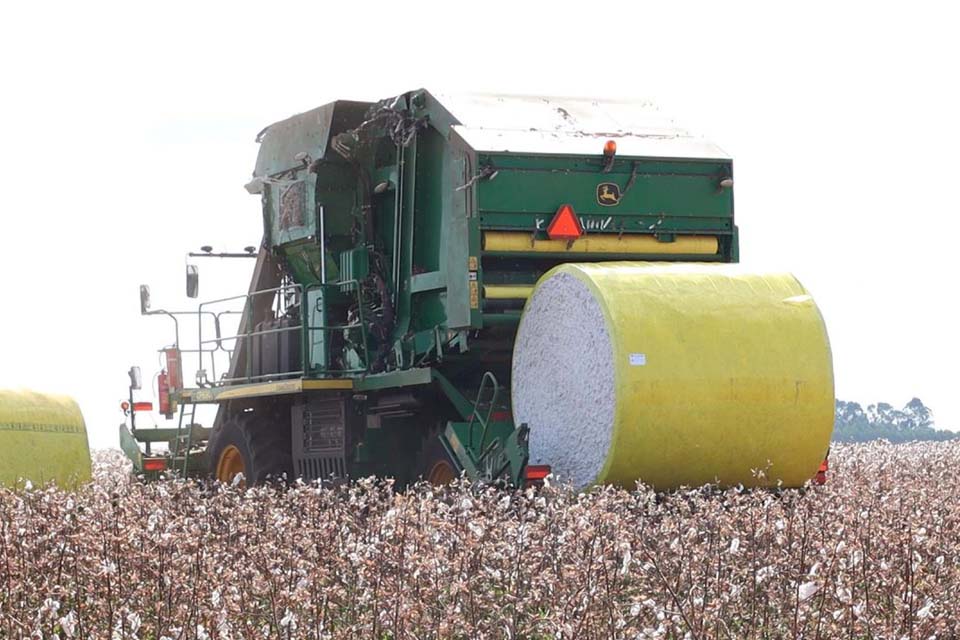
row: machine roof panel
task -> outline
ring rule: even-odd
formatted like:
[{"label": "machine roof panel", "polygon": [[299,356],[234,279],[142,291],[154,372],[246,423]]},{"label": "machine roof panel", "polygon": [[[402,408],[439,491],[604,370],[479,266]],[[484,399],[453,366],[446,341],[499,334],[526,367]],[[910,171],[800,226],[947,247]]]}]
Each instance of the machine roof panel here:
[{"label": "machine roof panel", "polygon": [[569,97],[514,96],[471,94],[438,94],[437,98],[460,123],[453,128],[472,147],[478,151],[591,155],[601,152],[605,139],[616,139],[619,155],[677,158],[729,159],[728,155],[714,144],[679,127],[652,103],[647,101],[607,100]]},{"label": "machine roof panel", "polygon": [[717,146],[701,138],[600,133],[592,134],[574,134],[557,132],[474,129],[456,125],[452,128],[475,150],[485,152],[535,153],[557,155],[598,155],[602,153],[604,143],[608,138],[617,140],[617,156],[681,159],[701,159],[728,160],[729,156]]}]

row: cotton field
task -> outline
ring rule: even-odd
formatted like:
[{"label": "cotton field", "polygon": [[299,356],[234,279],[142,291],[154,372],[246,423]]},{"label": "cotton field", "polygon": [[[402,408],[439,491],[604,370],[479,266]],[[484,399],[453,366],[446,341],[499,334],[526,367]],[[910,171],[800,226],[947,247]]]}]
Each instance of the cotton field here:
[{"label": "cotton field", "polygon": [[0,637],[137,639],[352,638],[948,638],[960,636],[960,443],[899,445],[877,444],[835,446],[828,485],[780,492],[702,489],[663,494],[605,488],[579,494],[558,485],[520,493],[466,486],[441,489],[423,486],[399,495],[382,483],[363,480],[349,487],[237,488],[171,480],[147,484],[131,479],[119,453],[98,454],[95,483],[75,493],[46,488],[0,492]]}]

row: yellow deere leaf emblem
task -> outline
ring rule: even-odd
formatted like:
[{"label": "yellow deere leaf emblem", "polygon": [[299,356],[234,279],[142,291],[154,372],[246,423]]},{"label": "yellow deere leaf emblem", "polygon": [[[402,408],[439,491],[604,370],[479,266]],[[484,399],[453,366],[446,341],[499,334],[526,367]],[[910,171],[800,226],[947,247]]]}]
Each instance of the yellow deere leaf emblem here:
[{"label": "yellow deere leaf emblem", "polygon": [[596,190],[598,204],[605,206],[614,206],[620,203],[621,195],[620,187],[616,183],[605,182],[598,185]]}]

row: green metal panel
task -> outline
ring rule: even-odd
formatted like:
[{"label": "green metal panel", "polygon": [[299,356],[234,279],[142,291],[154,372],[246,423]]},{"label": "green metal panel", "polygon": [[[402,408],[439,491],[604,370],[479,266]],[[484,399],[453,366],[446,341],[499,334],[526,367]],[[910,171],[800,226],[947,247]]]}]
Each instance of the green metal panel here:
[{"label": "green metal panel", "polygon": [[418,172],[418,155],[420,143],[419,137],[413,139],[407,148],[401,148],[400,162],[402,166],[402,172],[400,178],[403,190],[399,208],[397,213],[400,217],[399,225],[400,235],[399,242],[396,247],[400,253],[396,260],[399,268],[398,275],[399,282],[394,283],[397,291],[396,302],[396,320],[394,334],[397,339],[407,333],[411,325],[412,304],[409,278],[414,274],[414,226],[417,215],[417,198],[416,183]]},{"label": "green metal panel", "polygon": [[325,157],[328,146],[334,113],[337,103],[330,103],[272,124],[265,128],[258,137],[260,146],[253,176],[271,176],[302,164],[295,158],[298,153],[308,153],[313,159]]},{"label": "green metal panel", "polygon": [[[496,178],[480,182],[480,207],[483,215],[500,212],[553,214],[561,204],[570,204],[579,215],[606,216],[686,217],[731,219],[732,213],[732,191],[719,188],[719,182],[728,175],[721,165],[706,162],[699,173],[674,171],[658,173],[641,170],[633,178],[630,163],[620,159],[612,172],[604,173],[597,168],[583,169],[546,169],[542,158],[526,158],[528,169],[500,168],[494,158],[491,163],[497,168]],[[617,204],[607,207],[598,202],[597,187],[605,183],[611,183],[626,191]]]},{"label": "green metal panel", "polygon": [[426,129],[418,136],[416,149],[417,157],[415,184],[415,199],[416,207],[413,218],[413,264],[415,273],[439,270],[442,244],[445,240],[442,234],[437,232],[442,223],[444,199],[442,190],[443,164],[446,159],[444,152],[445,140],[437,130],[431,127]]},{"label": "green metal panel", "polygon": [[[311,236],[302,240],[285,245],[280,251],[285,258],[288,269],[296,282],[303,284],[312,284],[321,282],[320,248]],[[327,272],[328,280],[337,276],[338,270],[337,263],[327,254]]]},{"label": "green metal panel", "polygon": [[422,367],[408,370],[369,375],[358,378],[355,382],[355,389],[367,391],[413,386],[426,385],[432,383],[431,368]]},{"label": "green metal panel", "polygon": [[325,105],[268,126],[258,136],[260,147],[254,172],[254,179],[248,186],[249,190],[262,194],[268,240],[270,246],[277,246],[317,236],[317,175],[310,170],[314,162],[321,162],[330,153],[330,141],[337,133],[360,124],[368,103],[340,101]]},{"label": "green metal panel", "polygon": [[443,182],[445,209],[441,225],[441,232],[446,241],[441,248],[444,271],[447,275],[446,282],[445,312],[448,327],[456,329],[473,326],[477,323],[471,308],[470,288],[471,256],[479,261],[479,238],[472,231],[473,224],[470,216],[473,211],[474,189],[461,187],[470,179],[475,164],[472,151],[467,148],[454,136],[446,149]]},{"label": "green metal panel", "polygon": [[142,461],[143,455],[140,449],[139,442],[133,437],[128,426],[125,423],[120,425],[119,432],[119,442],[121,450],[133,464],[134,472],[142,472]]},{"label": "green metal panel", "polygon": [[[716,216],[710,217],[687,214],[681,215],[630,212],[626,211],[602,211],[598,212],[578,211],[579,217],[587,232],[628,233],[652,233],[664,230],[683,232],[694,234],[699,232],[712,233],[729,233],[733,226],[732,219],[728,216]],[[535,229],[545,230],[559,206],[551,211],[534,213],[514,212],[483,212],[479,220],[483,229],[517,229],[531,231]]]},{"label": "green metal panel", "polygon": [[444,444],[470,480],[474,481],[483,480],[489,481],[504,477],[514,486],[523,486],[523,471],[528,459],[528,450],[526,442],[517,443],[520,432],[512,422],[490,422],[485,444],[482,438],[484,434],[482,427],[475,422],[449,422],[443,434]]},{"label": "green metal panel", "polygon": [[446,287],[447,278],[445,273],[440,271],[432,271],[434,272],[419,273],[411,276],[411,290],[414,294],[443,289]]}]

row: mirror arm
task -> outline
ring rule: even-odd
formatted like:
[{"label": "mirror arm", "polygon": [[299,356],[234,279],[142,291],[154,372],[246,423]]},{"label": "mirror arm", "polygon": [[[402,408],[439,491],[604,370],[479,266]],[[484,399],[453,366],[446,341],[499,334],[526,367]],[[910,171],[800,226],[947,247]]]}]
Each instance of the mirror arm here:
[{"label": "mirror arm", "polygon": [[[143,314],[148,316],[157,315],[163,315],[169,317],[174,322],[175,328],[175,341],[173,346],[179,349],[180,347],[179,332],[179,323],[175,313],[162,309],[158,309],[156,310],[150,310]],[[181,314],[188,313],[193,314],[193,312],[180,312]]]}]

